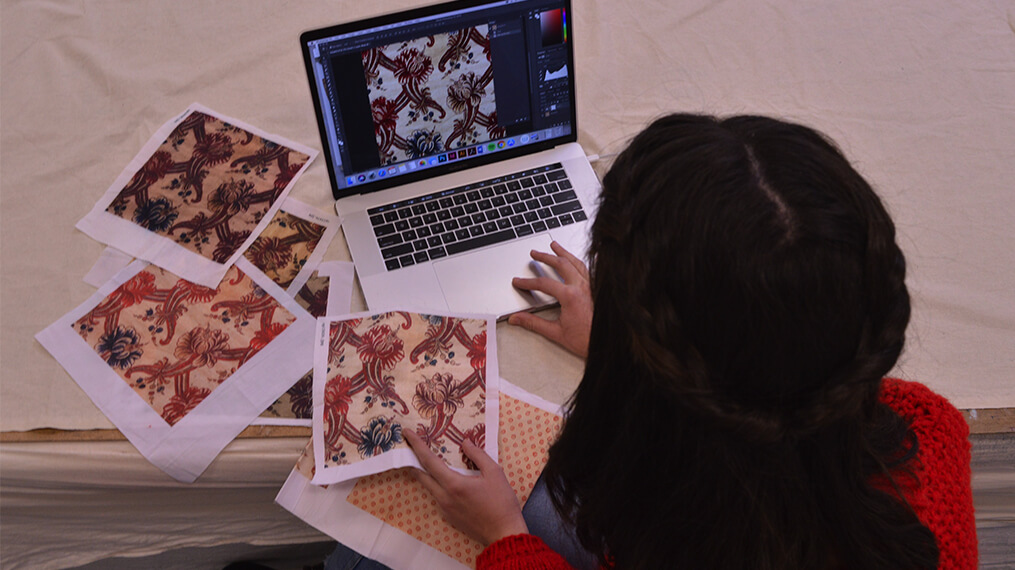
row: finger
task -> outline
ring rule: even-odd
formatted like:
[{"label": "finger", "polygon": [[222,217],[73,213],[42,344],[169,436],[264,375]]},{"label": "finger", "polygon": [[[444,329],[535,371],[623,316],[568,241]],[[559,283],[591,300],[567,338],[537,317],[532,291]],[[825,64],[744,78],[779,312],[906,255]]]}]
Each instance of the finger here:
[{"label": "finger", "polygon": [[537,291],[545,293],[559,300],[566,290],[566,285],[558,280],[547,277],[525,278],[517,277],[512,279],[512,285],[517,288],[529,291]]},{"label": "finger", "polygon": [[416,433],[407,430],[403,433],[406,439],[409,443],[414,453],[426,472],[440,485],[445,485],[449,475],[454,475],[454,473],[441,458],[437,456],[421,438]]},{"label": "finger", "polygon": [[411,471],[415,479],[421,483],[424,488],[440,502],[443,499],[445,492],[443,488],[437,481],[424,470],[414,468]]},{"label": "finger", "polygon": [[584,261],[573,254],[568,250],[562,246],[559,242],[553,241],[551,244],[551,249],[559,256],[567,260],[576,270],[580,274],[587,280],[589,277],[588,267]]},{"label": "finger", "polygon": [[557,255],[536,250],[529,252],[532,259],[545,264],[554,269],[567,284],[581,278],[581,274],[573,265],[570,261]]},{"label": "finger", "polygon": [[562,332],[558,321],[553,321],[525,312],[521,312],[510,315],[508,320],[509,324],[521,327],[545,337],[558,343],[562,337]]},{"label": "finger", "polygon": [[462,443],[461,447],[466,456],[474,462],[481,472],[485,474],[493,469],[499,469],[499,465],[494,461],[484,449],[480,447],[470,440],[464,439]]}]

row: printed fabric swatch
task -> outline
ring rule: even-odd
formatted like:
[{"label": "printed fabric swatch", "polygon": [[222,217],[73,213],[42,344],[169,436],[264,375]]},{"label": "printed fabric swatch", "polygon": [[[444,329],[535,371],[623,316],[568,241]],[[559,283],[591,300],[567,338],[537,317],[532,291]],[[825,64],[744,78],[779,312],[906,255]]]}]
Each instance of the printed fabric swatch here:
[{"label": "printed fabric swatch", "polygon": [[450,466],[461,471],[473,468],[458,446],[467,437],[496,459],[496,442],[485,433],[496,430],[498,415],[495,321],[489,317],[433,315],[396,311],[379,314],[366,314],[338,319],[319,319],[314,367],[314,406],[315,484],[329,484],[398,467],[419,465],[401,432],[411,428]]},{"label": "printed fabric swatch", "polygon": [[[352,262],[331,261],[321,263],[308,279],[295,298],[296,302],[314,317],[348,313],[351,302],[354,269]],[[312,368],[290,388],[253,421],[251,425],[295,425],[311,427],[313,372]]]},{"label": "printed fabric swatch", "polygon": [[230,440],[304,373],[312,364],[313,319],[290,297],[243,259],[236,262],[216,289],[196,284],[142,261],[134,261],[82,305],[37,335],[37,339],[65,368],[103,412],[148,459],[178,480],[192,482]]},{"label": "printed fabric swatch", "polygon": [[[432,495],[414,478],[410,467],[362,477],[347,498],[348,502],[469,567],[474,569],[476,557],[483,551],[483,546],[452,526],[443,518]],[[555,440],[561,421],[560,417],[502,393],[500,397],[500,428],[499,441],[500,463],[521,504],[525,504],[547,460],[549,446]]]},{"label": "printed fabric swatch", "polygon": [[141,259],[146,259],[192,282],[209,287],[216,287],[228,268],[266,227],[295,181],[316,155],[316,151],[258,130],[194,104],[183,115],[160,128],[89,213],[76,226],[91,237]]},{"label": "printed fabric swatch", "polygon": [[[482,547],[465,537],[442,518],[430,495],[416,482],[409,469],[399,469],[327,486],[320,486],[310,483],[315,474],[313,444],[309,444],[276,497],[278,503],[304,521],[355,550],[392,568],[426,568],[430,570],[458,570],[475,567],[474,560]],[[549,446],[555,438],[561,423],[560,408],[501,379],[500,384],[499,441],[500,463],[520,501],[526,501],[545,463]]]},{"label": "printed fabric swatch", "polygon": [[291,293],[299,292],[315,269],[339,227],[338,216],[326,216],[315,209],[292,198],[287,198],[280,208],[244,254],[249,261],[277,284]]},{"label": "printed fabric swatch", "polygon": [[476,144],[505,136],[505,130],[497,124],[496,102],[488,25],[480,25],[448,33],[443,33],[370,49],[361,53],[381,164],[391,164]]}]

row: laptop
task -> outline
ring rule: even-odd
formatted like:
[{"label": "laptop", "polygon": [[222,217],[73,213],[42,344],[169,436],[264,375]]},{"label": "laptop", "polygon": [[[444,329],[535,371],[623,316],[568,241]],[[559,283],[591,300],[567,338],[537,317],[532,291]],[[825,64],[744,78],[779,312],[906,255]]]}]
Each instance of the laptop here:
[{"label": "laptop", "polygon": [[580,257],[587,255],[589,219],[593,218],[600,185],[577,139],[571,0],[460,0],[305,32],[300,40],[337,211],[370,310],[404,307],[422,310],[506,315],[552,304],[555,299],[514,289],[511,277],[547,275],[557,277],[552,270],[531,260],[530,250],[549,251],[553,239]]}]

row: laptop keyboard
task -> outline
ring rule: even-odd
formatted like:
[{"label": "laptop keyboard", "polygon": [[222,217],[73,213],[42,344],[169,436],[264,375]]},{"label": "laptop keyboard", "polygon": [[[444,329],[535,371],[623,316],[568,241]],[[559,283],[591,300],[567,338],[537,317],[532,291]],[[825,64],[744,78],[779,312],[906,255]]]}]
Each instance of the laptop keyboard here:
[{"label": "laptop keyboard", "polygon": [[588,219],[561,165],[557,163],[370,209],[368,213],[382,256],[389,271],[457,254],[478,248],[535,234]]}]

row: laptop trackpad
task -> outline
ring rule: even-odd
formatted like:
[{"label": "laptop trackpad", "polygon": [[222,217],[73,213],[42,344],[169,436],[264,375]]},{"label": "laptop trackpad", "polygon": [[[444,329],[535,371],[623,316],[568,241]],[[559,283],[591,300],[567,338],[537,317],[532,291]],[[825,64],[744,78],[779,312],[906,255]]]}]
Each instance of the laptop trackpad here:
[{"label": "laptop trackpad", "polygon": [[516,289],[511,284],[512,277],[537,277],[541,274],[556,278],[556,273],[550,268],[531,259],[530,251],[534,249],[550,253],[550,235],[543,234],[474,253],[436,262],[433,265],[451,312],[493,314],[500,316],[551,304],[555,302],[553,298],[540,293],[530,293]]}]

